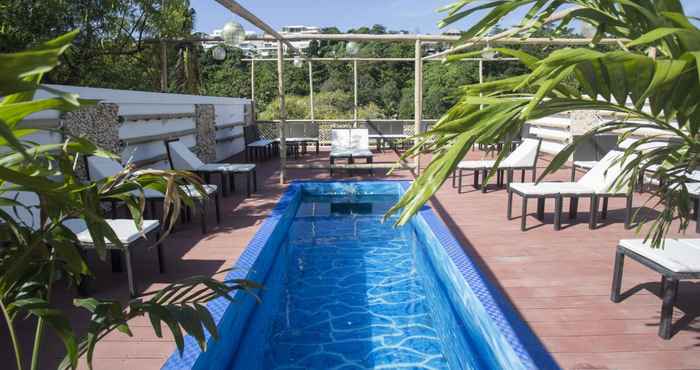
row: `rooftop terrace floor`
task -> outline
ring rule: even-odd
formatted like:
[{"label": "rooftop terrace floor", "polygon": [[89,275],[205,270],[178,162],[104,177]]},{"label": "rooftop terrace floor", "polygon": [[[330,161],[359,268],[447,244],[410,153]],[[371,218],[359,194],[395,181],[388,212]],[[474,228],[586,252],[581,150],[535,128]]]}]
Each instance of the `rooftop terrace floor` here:
[{"label": "rooftop terrace floor", "polygon": [[[467,251],[494,279],[561,366],[568,369],[700,369],[700,323],[695,319],[700,312],[700,284],[687,282],[681,284],[674,320],[681,320],[679,332],[668,342],[657,337],[661,301],[658,295],[660,276],[630,260],[625,266],[623,290],[632,289],[636,292],[620,304],[614,304],[609,299],[615,246],[619,239],[635,237],[634,232],[623,229],[624,199],[611,199],[608,221],[593,232],[587,227],[588,203],[582,200],[578,222],[570,225],[566,216],[562,231],[553,231],[552,205],[548,201],[544,224],[534,217],[534,199],[530,203],[529,230],[521,233],[519,216],[510,221],[506,220],[506,191],[492,189],[486,194],[465,185],[461,195],[446,183],[432,202],[432,206]],[[259,175],[260,192],[247,199],[239,192],[223,200],[223,223],[202,237],[198,223],[185,225],[167,239],[166,274],[157,273],[155,251],[142,250],[136,253],[134,260],[139,288],[151,290],[164,284],[195,274],[213,274],[218,270],[232,266],[284,190],[278,183],[278,160],[260,163]],[[95,369],[159,369],[176,346],[168,333],[157,339],[146,318],[131,322],[133,337],[117,333],[110,334],[96,347]],[[95,288],[99,296],[115,296],[127,300],[126,278],[120,274],[112,274],[107,264],[100,264],[92,258],[91,266],[95,266],[101,283]],[[58,339],[49,335],[45,344],[43,368],[54,368],[62,354]],[[329,179],[326,171],[291,170],[290,179]],[[12,361],[8,340],[0,335],[0,361]],[[71,290],[59,289],[60,304],[68,305],[73,295]],[[375,162],[392,161],[397,157],[391,153],[377,154]],[[30,351],[31,332],[23,331],[24,351]],[[320,156],[307,155],[301,161],[326,161],[323,151]],[[567,180],[569,170],[562,170],[550,178]],[[85,326],[82,316],[75,314],[74,325],[79,328]],[[389,178],[411,179],[410,172],[404,171]],[[520,201],[515,201],[513,215],[520,215]],[[641,205],[644,197],[636,196],[635,205]],[[348,178],[344,173],[337,173],[335,178]],[[481,153],[471,152],[468,156],[478,158]],[[544,158],[539,167],[547,165]]]}]

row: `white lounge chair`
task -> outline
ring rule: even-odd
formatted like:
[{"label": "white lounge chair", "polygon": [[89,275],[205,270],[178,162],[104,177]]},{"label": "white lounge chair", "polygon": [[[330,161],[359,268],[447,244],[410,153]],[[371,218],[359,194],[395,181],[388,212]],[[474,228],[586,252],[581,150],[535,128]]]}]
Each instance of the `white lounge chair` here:
[{"label": "white lounge chair", "polygon": [[[524,181],[525,171],[528,170],[532,171],[532,181],[536,181],[536,166],[541,144],[541,140],[537,139],[524,139],[521,144],[500,163],[498,167],[497,178],[497,185],[503,184],[503,175],[506,171],[507,183],[511,183],[513,179],[513,172],[517,170],[522,170],[521,181]],[[462,178],[465,171],[473,171],[474,175],[474,186],[479,187],[479,174],[483,173],[483,179],[485,180],[489,170],[493,168],[496,162],[495,160],[479,160],[475,161],[462,161],[458,164],[456,173],[453,177],[453,187],[457,186],[459,192],[461,192],[462,186]],[[482,191],[486,193],[486,183],[481,186]],[[455,176],[458,180],[458,185],[455,184]]]},{"label": "white lounge chair", "polygon": [[687,279],[700,279],[700,239],[666,239],[663,248],[652,248],[650,244],[641,240],[620,240],[616,252],[612,285],[611,300],[616,303],[622,301],[621,289],[624,261],[624,257],[628,257],[646,266],[662,275],[661,286],[662,305],[659,332],[659,336],[664,339],[670,339],[673,333],[672,326],[673,310],[679,286],[679,281]]},{"label": "white lounge chair", "polygon": [[[364,158],[368,164],[373,164],[373,154],[369,148],[369,133],[367,129],[334,129],[331,133],[331,144],[330,163],[332,167],[337,159],[347,159],[348,163],[353,164],[357,158]],[[370,167],[369,173],[373,175],[373,171]],[[329,173],[333,174],[333,169],[331,168]],[[350,174],[352,174],[352,170],[349,170]]]},{"label": "white lounge chair", "polygon": [[616,181],[624,168],[625,164],[618,161],[623,156],[622,152],[612,151],[607,154],[589,171],[578,182],[554,182],[528,183],[511,183],[508,188],[508,198],[507,217],[510,221],[512,214],[513,193],[522,196],[522,207],[521,230],[525,231],[526,227],[527,207],[527,200],[535,197],[538,201],[537,218],[543,220],[545,202],[547,198],[555,198],[554,226],[555,230],[559,230],[561,226],[562,199],[566,197],[570,198],[570,219],[576,218],[579,197],[589,197],[591,201],[591,208],[589,222],[589,228],[594,229],[597,224],[597,215],[599,199],[603,199],[602,219],[607,217],[608,197],[627,197],[625,220],[625,227],[629,228],[631,216],[632,196],[626,189],[619,189],[614,186]]},{"label": "white lounge chair", "polygon": [[[206,184],[202,186],[207,194],[202,194],[192,185],[181,186],[180,189],[197,202],[201,219],[202,234],[207,234],[207,224],[206,220],[207,210],[207,203],[211,198],[215,204],[215,210],[217,222],[219,224],[221,219],[220,212],[220,194],[216,185]],[[99,181],[105,178],[114,176],[124,169],[122,165],[114,160],[107,158],[95,156],[86,156],[86,166],[88,178],[93,181]],[[147,188],[143,190],[144,197],[149,207],[150,218],[157,218],[156,206],[158,202],[164,200],[164,194],[156,190]],[[116,203],[112,203],[113,214],[113,218],[116,218]],[[134,196],[140,196],[140,191],[133,191]],[[183,219],[187,216],[188,210],[184,210]]]},{"label": "white lounge chair", "polygon": [[235,190],[235,174],[245,174],[246,178],[247,197],[251,196],[251,180],[253,191],[257,191],[257,184],[256,165],[248,163],[243,164],[213,163],[205,164],[180,141],[176,140],[165,141],[168,159],[172,169],[180,170],[191,171],[203,176],[205,182],[210,184],[210,174],[219,174],[224,195],[226,196],[227,187],[226,183],[228,179],[230,191]]},{"label": "white lounge chair", "polygon": [[[137,295],[131,255],[133,249],[141,245],[155,242],[159,240],[160,224],[158,220],[144,220],[140,231],[133,219],[105,219],[106,222],[114,232],[122,244],[123,248],[111,243],[105,239],[105,243],[111,254],[112,270],[117,273],[122,271],[121,255],[123,256],[126,267],[129,291],[132,297]],[[4,206],[0,208],[9,215],[17,222],[30,229],[37,230],[43,225],[40,213],[40,198],[36,193],[20,191],[9,191],[2,194],[3,198],[14,200],[26,207],[16,207]],[[95,245],[86,223],[83,219],[68,219],[62,223],[75,234],[81,249],[85,250],[94,249]],[[157,252],[159,272],[164,273],[164,261],[161,242],[156,245]]]}]

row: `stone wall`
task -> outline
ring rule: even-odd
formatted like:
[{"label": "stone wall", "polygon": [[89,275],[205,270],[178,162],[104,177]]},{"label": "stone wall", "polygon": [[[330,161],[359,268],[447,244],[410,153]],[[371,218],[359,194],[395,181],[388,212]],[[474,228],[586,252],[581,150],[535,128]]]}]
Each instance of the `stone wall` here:
[{"label": "stone wall", "polygon": [[196,143],[197,147],[197,155],[204,163],[216,162],[216,144],[215,109],[213,105],[207,104],[199,104],[195,106]]},{"label": "stone wall", "polygon": [[[122,149],[119,137],[119,129],[121,124],[118,117],[119,109],[118,104],[105,103],[101,103],[96,105],[84,107],[78,110],[64,114],[60,121],[60,125],[66,134],[81,137],[87,139],[102,149],[115,153],[120,153]],[[87,176],[84,166],[84,161],[81,160],[77,162],[76,171],[79,177],[86,180]]]}]

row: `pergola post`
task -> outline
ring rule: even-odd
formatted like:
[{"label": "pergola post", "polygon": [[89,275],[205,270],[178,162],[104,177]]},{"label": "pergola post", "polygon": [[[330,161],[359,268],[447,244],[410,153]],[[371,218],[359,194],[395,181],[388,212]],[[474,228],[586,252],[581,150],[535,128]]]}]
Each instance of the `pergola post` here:
[{"label": "pergola post", "polygon": [[309,79],[310,103],[310,117],[312,124],[315,124],[315,116],[314,95],[313,74],[313,69],[311,60],[309,60],[308,63]]},{"label": "pergola post", "polygon": [[167,78],[168,71],[167,54],[166,42],[161,42],[160,46],[161,48],[160,53],[161,51],[161,73],[160,80],[161,88],[161,92],[166,92],[168,83]]},{"label": "pergola post", "polygon": [[[416,136],[421,133],[422,123],[423,95],[423,70],[422,47],[422,42],[418,39],[415,44],[415,80],[414,85],[415,89],[414,94],[414,132]],[[416,160],[416,173],[420,175],[420,152],[417,153]]]},{"label": "pergola post", "polygon": [[353,108],[354,114],[354,122],[353,127],[356,128],[358,127],[358,63],[356,59],[353,60],[353,61],[354,93],[354,104]]},{"label": "pergola post", "polygon": [[484,81],[484,63],[483,59],[479,59],[479,82],[481,85]]},{"label": "pergola post", "polygon": [[280,152],[280,184],[284,184],[285,180],[287,159],[286,134],[286,116],[285,99],[284,76],[284,53],[283,42],[279,40],[277,51],[278,86],[279,104],[279,116],[280,124],[279,122]]},{"label": "pergola post", "polygon": [[255,61],[254,58],[251,62],[250,73],[251,73],[250,77],[251,81],[251,100],[255,101]]}]

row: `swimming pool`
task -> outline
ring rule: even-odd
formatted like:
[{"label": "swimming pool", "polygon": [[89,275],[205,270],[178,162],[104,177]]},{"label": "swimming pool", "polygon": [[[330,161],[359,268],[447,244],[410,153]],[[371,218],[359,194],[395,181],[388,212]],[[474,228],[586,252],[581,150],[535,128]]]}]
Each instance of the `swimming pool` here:
[{"label": "swimming pool", "polygon": [[394,181],[367,182],[295,182],[291,184],[270,217],[265,221],[240,259],[230,277],[245,277],[264,284],[259,305],[252,297],[237,293],[238,303],[230,305],[223,298],[208,305],[219,325],[220,341],[209,341],[207,352],[201,353],[190,337],[184,354],[174,353],[162,369],[334,369],[389,368],[458,369],[516,369],[557,368],[556,364],[498,291],[481,273],[435,214],[426,206],[406,227],[394,228],[392,219],[382,223],[382,216],[399,198],[409,183]]}]

